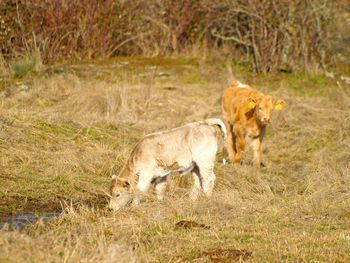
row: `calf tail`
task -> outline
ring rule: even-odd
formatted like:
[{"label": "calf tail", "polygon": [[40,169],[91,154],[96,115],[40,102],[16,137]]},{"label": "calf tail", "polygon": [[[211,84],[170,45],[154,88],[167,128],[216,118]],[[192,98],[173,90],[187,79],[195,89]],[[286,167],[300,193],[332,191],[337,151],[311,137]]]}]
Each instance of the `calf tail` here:
[{"label": "calf tail", "polygon": [[[210,119],[204,120],[206,121],[204,122],[210,125],[215,125],[219,126],[224,135],[224,152],[225,152],[227,145],[226,147],[227,139],[227,132],[226,127],[222,120],[217,118],[214,118]],[[226,163],[225,154],[222,161],[222,162],[225,166]]]},{"label": "calf tail", "polygon": [[224,139],[226,140],[227,138],[227,134],[226,127],[222,120],[217,118],[213,118],[205,120],[205,124],[206,123],[210,125],[215,125],[219,126],[224,135]]}]

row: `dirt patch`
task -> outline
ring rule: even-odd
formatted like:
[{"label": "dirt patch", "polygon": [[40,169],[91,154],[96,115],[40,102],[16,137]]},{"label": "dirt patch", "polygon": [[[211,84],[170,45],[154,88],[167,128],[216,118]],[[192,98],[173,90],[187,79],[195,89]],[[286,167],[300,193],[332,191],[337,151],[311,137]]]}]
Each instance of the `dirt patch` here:
[{"label": "dirt patch", "polygon": [[9,211],[8,213],[19,210],[28,211],[43,211],[47,212],[60,213],[63,209],[64,206],[72,204],[74,207],[82,205],[93,207],[104,208],[107,203],[107,196],[100,194],[95,194],[93,195],[89,195],[88,199],[82,200],[73,200],[66,197],[58,196],[54,196],[49,199],[41,199],[23,196],[6,196],[0,197],[0,211]]},{"label": "dirt patch", "polygon": [[5,180],[7,180],[15,182],[17,181],[17,178],[15,176],[11,175],[0,175],[0,179]]},{"label": "dirt patch", "polygon": [[246,251],[248,250],[232,249],[227,249],[217,248],[215,249],[211,249],[203,251],[199,254],[199,257],[208,257],[211,261],[212,262],[229,262],[241,260],[246,260],[252,257],[252,252]]},{"label": "dirt patch", "polygon": [[193,228],[197,228],[210,229],[210,226],[207,226],[203,224],[200,224],[194,221],[182,220],[180,221],[175,224],[175,228],[179,229],[180,228],[190,229]]},{"label": "dirt patch", "polygon": [[5,197],[0,197],[0,210],[9,211],[14,210],[37,211],[57,212],[61,212],[62,211],[62,207],[59,199],[42,200],[30,197],[20,196],[3,196]]},{"label": "dirt patch", "polygon": [[101,208],[105,208],[108,202],[108,198],[106,195],[102,194],[95,194],[89,193],[88,195],[88,199],[74,200],[72,202],[74,207],[75,206],[84,205],[90,207]]}]

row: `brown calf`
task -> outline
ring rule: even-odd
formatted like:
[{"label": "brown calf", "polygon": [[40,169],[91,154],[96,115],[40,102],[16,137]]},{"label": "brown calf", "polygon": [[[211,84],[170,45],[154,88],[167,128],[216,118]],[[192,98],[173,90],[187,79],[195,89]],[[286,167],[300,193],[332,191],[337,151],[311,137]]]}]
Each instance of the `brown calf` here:
[{"label": "brown calf", "polygon": [[236,81],[231,87],[226,89],[223,93],[222,99],[223,113],[223,120],[226,126],[227,134],[227,144],[230,163],[241,163],[242,159],[242,151],[245,146],[245,136],[248,136],[254,141],[252,142],[254,154],[253,166],[260,169],[261,161],[261,143],[265,133],[266,127],[270,122],[273,110],[281,110],[286,103],[282,100],[275,100],[272,96],[268,96],[246,85]]}]

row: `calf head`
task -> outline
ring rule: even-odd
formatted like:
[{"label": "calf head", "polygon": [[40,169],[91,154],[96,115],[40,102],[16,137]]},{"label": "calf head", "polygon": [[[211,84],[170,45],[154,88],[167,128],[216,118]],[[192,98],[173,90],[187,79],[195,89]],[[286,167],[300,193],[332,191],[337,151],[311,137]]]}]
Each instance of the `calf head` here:
[{"label": "calf head", "polygon": [[109,208],[114,210],[118,210],[127,204],[132,198],[132,191],[130,183],[126,179],[117,177],[116,175],[113,175],[110,184],[110,198]]},{"label": "calf head", "polygon": [[270,123],[273,110],[281,110],[285,104],[286,103],[282,100],[275,100],[272,96],[268,96],[264,95],[263,96],[251,97],[249,97],[248,102],[248,107],[251,109],[255,109],[256,114],[257,118],[261,123],[266,125]]}]

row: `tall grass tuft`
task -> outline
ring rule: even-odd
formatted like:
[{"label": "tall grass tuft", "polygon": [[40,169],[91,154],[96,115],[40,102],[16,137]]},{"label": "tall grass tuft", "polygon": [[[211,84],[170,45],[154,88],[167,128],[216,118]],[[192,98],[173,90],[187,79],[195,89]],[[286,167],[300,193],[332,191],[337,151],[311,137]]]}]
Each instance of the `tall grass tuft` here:
[{"label": "tall grass tuft", "polygon": [[8,73],[8,69],[6,65],[6,62],[2,54],[0,52],[0,76],[3,75],[7,74]]},{"label": "tall grass tuft", "polygon": [[33,71],[35,70],[36,62],[36,57],[34,56],[30,56],[16,61],[12,63],[11,64],[11,68],[13,71],[13,76],[16,78],[22,78],[28,74],[28,73]]}]

